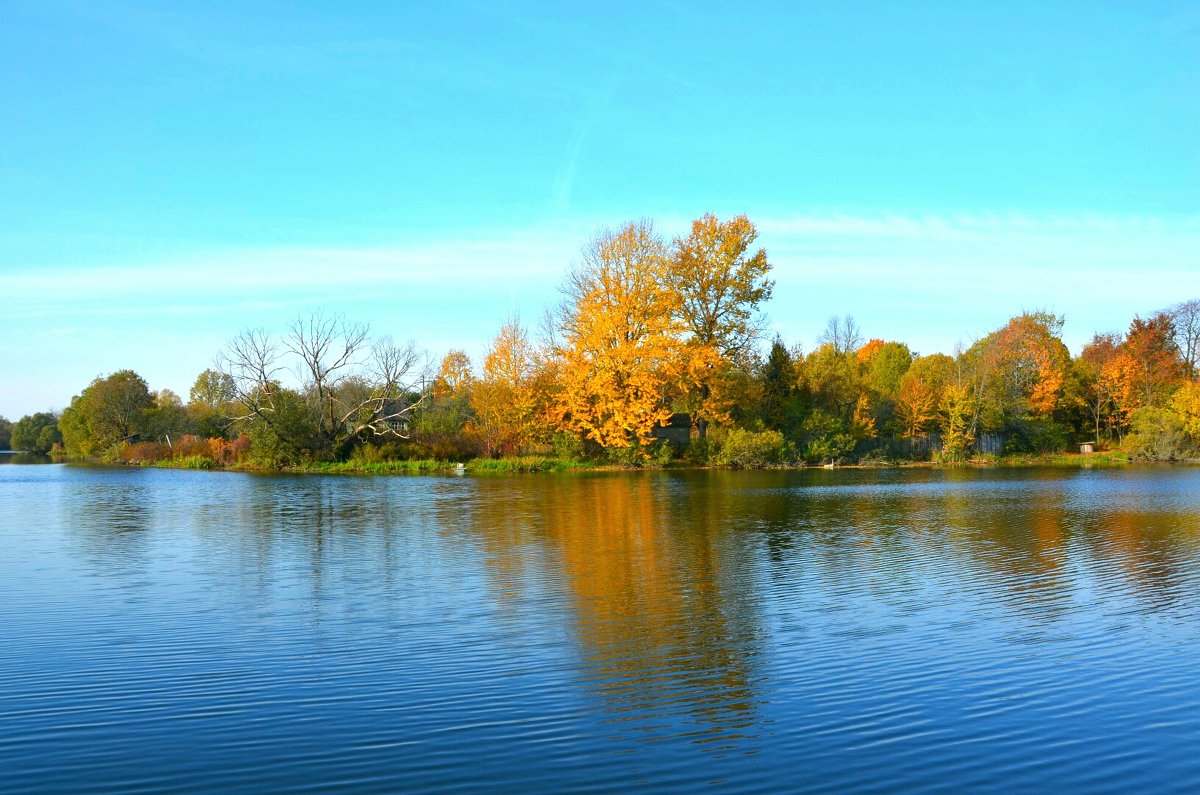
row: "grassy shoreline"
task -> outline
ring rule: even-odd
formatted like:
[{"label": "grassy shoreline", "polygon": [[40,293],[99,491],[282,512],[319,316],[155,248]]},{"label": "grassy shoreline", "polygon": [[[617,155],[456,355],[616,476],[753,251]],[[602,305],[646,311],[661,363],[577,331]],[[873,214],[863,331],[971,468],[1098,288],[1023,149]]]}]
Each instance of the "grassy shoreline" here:
[{"label": "grassy shoreline", "polygon": [[[728,470],[736,467],[678,462],[633,466],[535,456],[474,460],[463,462],[430,459],[374,462],[353,461],[337,462],[319,462],[281,467],[264,467],[245,464],[224,467],[208,459],[185,458],[125,464],[131,466],[270,474],[381,475],[436,475],[459,474],[493,475],[578,472],[690,470]],[[1161,465],[1165,462],[1135,460],[1126,454],[1115,452],[1101,452],[1092,454],[1067,453],[1039,455],[980,456],[964,462],[903,461],[889,460],[841,465],[835,467],[797,464],[777,465],[762,468],[781,470],[849,469],[857,470],[926,469],[1012,469],[1029,467],[1084,468],[1129,468]],[[1170,462],[1179,465],[1199,465],[1200,460]]]}]

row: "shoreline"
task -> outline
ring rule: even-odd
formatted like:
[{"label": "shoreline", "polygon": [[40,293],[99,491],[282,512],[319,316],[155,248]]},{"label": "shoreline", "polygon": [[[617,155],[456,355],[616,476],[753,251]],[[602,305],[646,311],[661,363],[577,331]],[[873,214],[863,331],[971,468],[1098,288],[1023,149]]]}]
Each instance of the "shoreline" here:
[{"label": "shoreline", "polygon": [[928,469],[932,470],[1050,468],[1073,469],[1110,469],[1200,465],[1200,460],[1166,461],[1139,460],[1122,453],[1103,452],[1090,454],[1075,453],[978,457],[964,462],[896,461],[834,465],[783,464],[758,467],[739,467],[724,465],[676,463],[635,466],[531,456],[518,458],[474,459],[463,462],[427,459],[380,462],[321,462],[280,467],[261,467],[246,465],[223,466],[208,459],[166,459],[150,462],[111,463],[93,460],[56,459],[55,463],[65,463],[133,468],[154,468],[254,474],[373,475],[503,475],[602,472],[734,470],[790,470],[803,471]]}]

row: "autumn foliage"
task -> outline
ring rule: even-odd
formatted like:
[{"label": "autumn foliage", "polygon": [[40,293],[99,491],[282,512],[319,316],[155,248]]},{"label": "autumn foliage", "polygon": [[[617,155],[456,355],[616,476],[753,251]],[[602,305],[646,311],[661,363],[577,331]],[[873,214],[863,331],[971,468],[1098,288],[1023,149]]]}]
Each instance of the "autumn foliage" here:
[{"label": "autumn foliage", "polygon": [[508,318],[476,362],[462,349],[450,350],[435,368],[416,347],[368,337],[367,327],[333,316],[300,317],[283,338],[248,330],[231,341],[217,368],[200,373],[186,403],[169,389],[155,392],[132,370],[97,379],[72,400],[46,438],[62,438],[67,453],[135,464],[161,462],[192,466],[280,466],[351,459],[371,463],[401,458],[455,459],[542,456],[633,463],[684,455],[694,462],[744,466],[934,457],[954,461],[989,454],[1061,452],[1086,441],[1136,457],[1176,459],[1200,456],[1200,300],[1131,320],[1124,333],[1098,333],[1074,358],[1063,341],[1064,318],[1045,311],[1023,312],[953,352],[919,355],[901,341],[866,337],[852,316],[831,316],[812,349],[763,339],[764,305],[772,297],[771,265],[754,224],[744,215],[723,219],[706,213],[673,239],[661,237],[649,221],[634,221],[596,234],[562,284],[562,302],[533,337],[517,317]]}]

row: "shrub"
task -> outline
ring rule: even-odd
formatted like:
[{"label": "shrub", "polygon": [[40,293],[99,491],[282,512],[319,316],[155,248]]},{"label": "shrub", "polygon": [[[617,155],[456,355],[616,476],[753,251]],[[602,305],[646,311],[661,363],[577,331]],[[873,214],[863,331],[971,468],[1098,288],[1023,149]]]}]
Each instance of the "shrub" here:
[{"label": "shrub", "polygon": [[554,435],[551,441],[551,453],[554,458],[568,460],[581,460],[585,458],[587,453],[584,443],[575,435],[560,432]]},{"label": "shrub", "polygon": [[692,440],[691,444],[683,450],[683,459],[692,464],[703,466],[714,462],[717,454],[719,452],[724,434],[718,431],[710,430],[705,437]]},{"label": "shrub", "polygon": [[138,442],[136,443],[122,443],[116,452],[116,459],[120,462],[126,464],[134,464],[153,463],[170,457],[170,449],[156,442]]},{"label": "shrub", "polygon": [[212,449],[209,440],[200,438],[198,435],[188,434],[181,437],[174,448],[174,457],[179,458],[184,458],[200,456],[212,458]]},{"label": "shrub", "polygon": [[212,459],[206,456],[196,455],[179,457],[175,461],[175,466],[186,469],[205,470],[211,470],[217,465]]},{"label": "shrub", "polygon": [[1197,455],[1197,449],[1187,435],[1183,418],[1171,410],[1153,407],[1141,407],[1131,414],[1131,433],[1124,439],[1123,451],[1133,457],[1154,461],[1175,461],[1191,459]]},{"label": "shrub", "polygon": [[1068,448],[1069,432],[1067,427],[1050,419],[1044,418],[1030,418],[1009,424],[1003,450],[1007,453],[1027,453],[1046,454],[1063,452]]},{"label": "shrub", "polygon": [[779,431],[769,430],[754,432],[735,428],[729,430],[720,449],[713,459],[716,464],[741,468],[758,468],[786,463],[794,456],[794,450]]},{"label": "shrub", "polygon": [[804,457],[811,462],[821,462],[836,461],[852,452],[855,445],[855,439],[846,429],[840,420],[827,412],[816,410],[804,421],[803,430],[806,441],[804,448]]}]

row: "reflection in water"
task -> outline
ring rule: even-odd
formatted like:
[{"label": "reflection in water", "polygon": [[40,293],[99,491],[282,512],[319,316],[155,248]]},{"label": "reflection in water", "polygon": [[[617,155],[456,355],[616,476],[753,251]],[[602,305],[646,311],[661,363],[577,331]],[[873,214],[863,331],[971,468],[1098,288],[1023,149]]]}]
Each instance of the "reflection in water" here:
[{"label": "reflection in water", "polygon": [[754,615],[742,609],[737,593],[724,593],[726,583],[748,577],[750,572],[722,572],[721,565],[737,567],[737,558],[720,559],[712,548],[722,540],[706,532],[696,532],[674,514],[680,501],[671,499],[660,478],[595,478],[570,488],[569,499],[546,499],[544,527],[561,560],[577,614],[576,629],[587,676],[607,699],[609,710],[634,723],[628,729],[654,738],[661,733],[681,733],[721,745],[752,727],[755,698],[750,685],[756,623]]},{"label": "reflection in water", "polygon": [[434,789],[577,790],[651,787],[693,789],[716,781],[739,789],[853,791],[1034,789],[1187,791],[1200,780],[1200,763],[1187,750],[1200,733],[1200,694],[1194,654],[1200,635],[1200,470],[822,471],[616,473],[492,478],[295,477],[49,466],[0,471],[0,627],[0,790],[65,789],[82,780],[102,789]]},{"label": "reflection in water", "polygon": [[0,451],[0,465],[7,464],[21,465],[42,464],[48,464],[52,463],[52,459],[48,456],[34,453],[16,453],[9,451]]}]

